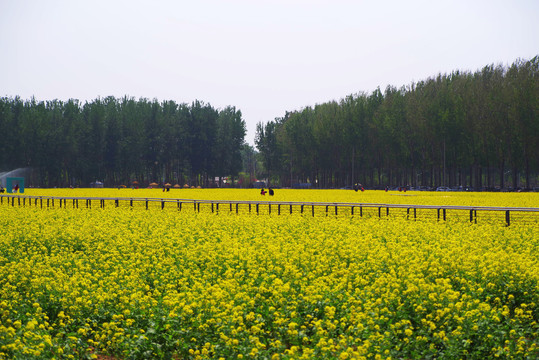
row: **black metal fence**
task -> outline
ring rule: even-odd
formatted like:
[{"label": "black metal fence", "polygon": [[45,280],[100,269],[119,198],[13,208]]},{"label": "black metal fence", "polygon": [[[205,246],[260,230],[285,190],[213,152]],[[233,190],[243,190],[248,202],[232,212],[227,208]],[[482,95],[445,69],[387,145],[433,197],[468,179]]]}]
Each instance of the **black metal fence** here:
[{"label": "black metal fence", "polygon": [[124,197],[106,198],[59,197],[14,195],[0,195],[0,204],[14,206],[29,206],[43,208],[87,208],[126,207],[144,209],[148,210],[153,209],[218,213],[223,211],[239,213],[249,213],[258,215],[269,214],[281,215],[288,214],[300,214],[308,216],[336,216],[377,217],[381,219],[402,218],[412,220],[465,221],[473,223],[484,222],[499,222],[509,226],[514,222],[539,225],[539,208],[492,207],[448,206],[359,203],[292,202],[216,200],[176,199],[168,198],[128,198]]}]

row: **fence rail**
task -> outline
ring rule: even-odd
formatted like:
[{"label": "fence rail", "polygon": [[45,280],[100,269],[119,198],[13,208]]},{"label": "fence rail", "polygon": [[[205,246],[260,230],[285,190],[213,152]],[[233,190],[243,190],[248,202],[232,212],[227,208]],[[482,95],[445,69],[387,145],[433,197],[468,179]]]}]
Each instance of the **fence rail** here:
[{"label": "fence rail", "polygon": [[7,195],[1,194],[0,203],[15,206],[31,206],[43,208],[60,207],[87,208],[112,206],[116,207],[125,206],[149,209],[155,208],[184,210],[189,208],[196,212],[213,212],[226,211],[240,213],[247,212],[257,214],[289,214],[298,213],[312,216],[345,215],[382,218],[401,217],[412,220],[425,219],[435,219],[439,221],[456,220],[474,223],[481,221],[500,221],[509,227],[513,222],[539,224],[539,208],[513,207],[456,206],[448,205],[416,205],[394,204],[359,203],[296,202],[264,201],[212,200],[183,199],[173,198],[150,198],[116,197],[99,198],[93,197],[66,197]]}]

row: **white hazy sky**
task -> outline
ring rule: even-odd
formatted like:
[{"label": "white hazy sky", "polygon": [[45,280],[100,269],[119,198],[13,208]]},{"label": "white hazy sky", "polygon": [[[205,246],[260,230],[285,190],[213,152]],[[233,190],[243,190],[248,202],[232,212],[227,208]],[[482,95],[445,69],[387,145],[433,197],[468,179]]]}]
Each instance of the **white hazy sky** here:
[{"label": "white hazy sky", "polygon": [[71,98],[87,101],[106,96],[143,98],[190,103],[197,98],[219,109],[231,105],[242,111],[248,132],[246,140],[253,145],[256,124],[282,117],[286,112],[345,97],[363,91],[369,93],[379,86],[382,90],[388,85],[399,87],[455,70],[475,71],[489,64],[511,65],[517,58],[530,59],[539,53],[539,0],[380,1],[314,0],[201,0],[197,1],[171,0],[144,1],[134,0],[0,0],[0,96],[42,100],[67,100]]}]

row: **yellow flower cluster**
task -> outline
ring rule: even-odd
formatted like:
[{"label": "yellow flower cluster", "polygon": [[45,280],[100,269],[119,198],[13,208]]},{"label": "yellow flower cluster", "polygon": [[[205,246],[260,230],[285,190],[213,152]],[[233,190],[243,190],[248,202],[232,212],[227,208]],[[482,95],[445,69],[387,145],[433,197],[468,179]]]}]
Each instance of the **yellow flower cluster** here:
[{"label": "yellow flower cluster", "polygon": [[[109,354],[118,358],[243,359],[370,359],[437,358],[442,359],[539,358],[539,241],[536,224],[485,224],[417,222],[341,216],[314,217],[297,214],[282,216],[228,212],[148,211],[131,207],[79,209],[67,208],[12,207],[0,205],[0,359],[96,358],[100,354]],[[278,190],[274,200],[286,195],[299,202],[303,196],[316,197],[307,201],[321,201],[332,192]],[[115,190],[64,190],[39,195],[74,196],[105,196]],[[216,196],[214,190],[196,190],[198,198]],[[121,189],[125,192],[154,192],[158,198],[166,191]],[[341,196],[364,197],[367,193],[348,192]],[[237,190],[223,191],[222,196],[238,194]],[[182,196],[193,190],[179,190]],[[493,199],[483,205],[497,205]],[[38,190],[31,190],[28,195],[37,195]]]}]

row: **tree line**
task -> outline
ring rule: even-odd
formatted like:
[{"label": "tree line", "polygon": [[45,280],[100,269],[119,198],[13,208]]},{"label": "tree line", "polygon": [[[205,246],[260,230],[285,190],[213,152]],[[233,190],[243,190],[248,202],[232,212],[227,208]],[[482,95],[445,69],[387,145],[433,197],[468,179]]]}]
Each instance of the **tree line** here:
[{"label": "tree line", "polygon": [[388,86],[383,93],[379,88],[369,94],[360,93],[347,96],[339,101],[332,101],[286,113],[284,117],[265,123],[258,123],[255,142],[266,170],[266,175],[272,183],[287,186],[302,184],[323,188],[351,186],[357,182],[373,188],[391,186],[435,187],[439,186],[485,188],[530,188],[538,182],[539,166],[539,56],[529,60],[517,60],[511,66],[489,65],[475,72],[458,71],[433,77],[399,88]]},{"label": "tree line", "polygon": [[220,182],[224,176],[237,176],[242,167],[241,153],[246,132],[241,112],[231,105],[221,110],[198,100],[189,105],[166,101],[160,102],[156,100],[106,97],[83,103],[73,99],[64,102],[57,100],[39,102],[34,99],[24,101],[19,98],[0,98],[0,131],[2,138],[0,145],[0,168],[6,170],[29,166],[33,169],[32,181],[33,186],[87,186],[95,180],[103,181],[106,186],[129,185],[136,181],[142,185],[152,182],[165,182],[194,185],[211,186],[218,176]]}]

